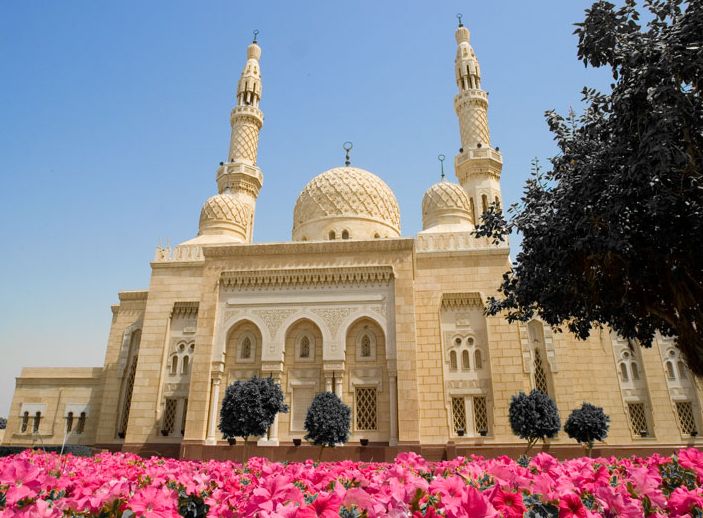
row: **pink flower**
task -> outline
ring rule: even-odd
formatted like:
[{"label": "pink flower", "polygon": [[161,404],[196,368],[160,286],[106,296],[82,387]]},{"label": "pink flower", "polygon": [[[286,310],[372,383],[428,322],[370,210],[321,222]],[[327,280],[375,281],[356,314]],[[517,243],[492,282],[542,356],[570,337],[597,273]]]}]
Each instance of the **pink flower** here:
[{"label": "pink flower", "polygon": [[587,511],[580,498],[576,494],[570,493],[572,494],[563,495],[560,500],[559,505],[559,518],[587,518]]},{"label": "pink flower", "polygon": [[499,487],[496,487],[494,491],[491,500],[492,505],[501,513],[504,518],[521,518],[526,511],[521,494],[504,491]]},{"label": "pink flower", "polygon": [[164,486],[160,488],[153,486],[148,486],[137,491],[129,501],[128,506],[137,516],[143,516],[147,518],[169,518],[179,516],[177,510],[177,498],[175,494]]},{"label": "pink flower", "polygon": [[477,517],[492,518],[498,516],[498,512],[488,500],[485,495],[472,486],[468,486],[463,501],[463,508],[469,517]]},{"label": "pink flower", "polygon": [[672,516],[680,516],[687,515],[692,512],[694,508],[703,509],[703,502],[702,491],[699,487],[693,490],[688,490],[686,487],[680,486],[673,491],[670,496],[667,507],[672,514]]}]

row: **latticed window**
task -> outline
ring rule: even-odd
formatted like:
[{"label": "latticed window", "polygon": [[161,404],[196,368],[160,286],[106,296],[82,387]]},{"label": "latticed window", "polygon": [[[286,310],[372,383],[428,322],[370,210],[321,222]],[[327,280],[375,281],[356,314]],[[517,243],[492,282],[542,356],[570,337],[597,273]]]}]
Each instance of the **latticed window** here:
[{"label": "latticed window", "polygon": [[454,433],[458,433],[459,430],[466,431],[466,414],[465,399],[462,397],[456,397],[452,399],[452,418]]},{"label": "latticed window", "polygon": [[167,432],[167,434],[171,434],[173,431],[176,417],[177,399],[166,399],[165,403],[165,407],[163,419],[162,430]]},{"label": "latticed window", "polygon": [[184,435],[186,425],[186,421],[188,405],[188,399],[186,398],[183,403],[182,421],[181,424],[181,435]]},{"label": "latticed window", "polygon": [[240,357],[243,359],[250,359],[251,357],[251,350],[252,346],[250,337],[245,337],[242,343],[241,349],[241,353]]},{"label": "latticed window", "polygon": [[473,400],[474,420],[475,432],[478,433],[484,432],[488,433],[488,418],[487,405],[486,398],[482,396],[478,397],[474,397]]},{"label": "latticed window", "polygon": [[643,403],[628,403],[628,410],[632,432],[637,435],[646,436],[649,434],[649,430],[648,421],[646,415],[645,407]]},{"label": "latticed window", "polygon": [[371,357],[371,341],[368,335],[364,335],[362,338],[361,343],[361,356],[365,358],[367,358]]},{"label": "latticed window", "polygon": [[534,354],[534,378],[535,388],[545,394],[549,394],[548,387],[547,378],[543,363],[539,349],[535,349]]},{"label": "latticed window", "polygon": [[356,387],[355,391],[356,413],[356,429],[361,431],[366,430],[370,431],[378,429],[377,420],[377,392],[375,387]]},{"label": "latticed window", "polygon": [[697,432],[697,428],[693,411],[692,403],[688,401],[684,402],[677,402],[675,403],[680,428],[682,434],[689,435],[693,432]]},{"label": "latticed window", "polygon": [[138,357],[139,356],[135,355],[130,366],[130,367],[126,381],[123,406],[120,423],[118,430],[119,433],[124,434],[126,431],[128,423],[132,396],[137,367]]},{"label": "latticed window", "polygon": [[303,358],[310,358],[310,341],[308,337],[307,336],[303,336],[300,342],[300,357]]}]

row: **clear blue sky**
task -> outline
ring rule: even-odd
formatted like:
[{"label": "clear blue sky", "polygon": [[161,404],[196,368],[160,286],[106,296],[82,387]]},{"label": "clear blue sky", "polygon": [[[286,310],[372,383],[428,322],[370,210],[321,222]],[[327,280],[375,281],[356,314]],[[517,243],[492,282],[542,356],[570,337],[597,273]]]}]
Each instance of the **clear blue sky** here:
[{"label": "clear blue sky", "polygon": [[196,235],[200,205],[216,191],[214,179],[217,162],[226,158],[229,138],[229,115],[252,29],[261,30],[264,124],[258,158],[266,180],[257,207],[255,240],[261,242],[289,240],[296,195],[313,176],[343,162],[342,142],[354,141],[353,163],[380,175],[393,189],[400,203],[402,234],[412,236],[421,228],[420,205],[424,190],[439,178],[437,153],[445,153],[449,165],[459,146],[458,124],[453,109],[456,12],[462,12],[481,65],[483,87],[490,92],[489,117],[493,142],[504,153],[503,188],[505,202],[517,201],[534,155],[546,160],[556,151],[542,115],[546,109],[579,108],[582,86],[606,87],[610,80],[604,72],[587,69],[577,60],[573,23],[580,20],[590,1],[490,2],[446,1],[273,2],[213,1],[30,2],[17,0],[0,3],[0,353],[0,416],[8,412],[14,381],[22,366],[102,366],[113,304],[119,290],[147,288],[154,248],[160,241],[181,242]]}]

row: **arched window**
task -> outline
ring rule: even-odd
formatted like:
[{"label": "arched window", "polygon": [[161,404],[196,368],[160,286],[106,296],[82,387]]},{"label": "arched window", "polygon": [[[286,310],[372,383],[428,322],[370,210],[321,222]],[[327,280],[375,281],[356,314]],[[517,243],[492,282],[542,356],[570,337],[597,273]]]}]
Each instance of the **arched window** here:
[{"label": "arched window", "polygon": [[189,372],[189,356],[187,355],[183,357],[182,370],[182,374],[188,374]]},{"label": "arched window", "polygon": [[628,382],[629,378],[626,363],[624,362],[619,363],[620,367],[621,378],[623,382]]},{"label": "arched window", "polygon": [[500,204],[498,196],[496,196],[494,201],[495,201],[496,208],[497,206],[498,208]]},{"label": "arched window", "polygon": [[634,381],[638,381],[640,379],[639,370],[637,362],[633,362],[631,363],[632,377]]},{"label": "arched window", "polygon": [[71,432],[73,427],[73,422],[74,416],[73,412],[69,412],[67,415],[66,420],[66,432]]},{"label": "arched window", "polygon": [[457,366],[457,356],[456,351],[451,351],[450,354],[450,369],[455,371],[458,367]]},{"label": "arched window", "polygon": [[366,358],[372,357],[371,356],[371,341],[368,335],[364,335],[362,338],[361,343],[361,357]]},{"label": "arched window", "polygon": [[473,197],[471,197],[470,200],[470,210],[471,216],[474,222],[475,223],[476,223],[475,206]]},{"label": "arched window", "polygon": [[172,375],[176,375],[178,370],[178,358],[177,354],[173,354],[172,358],[171,359],[171,363],[170,374]]},{"label": "arched window", "polygon": [[41,417],[41,411],[37,411],[35,414],[34,419],[33,426],[33,430],[34,434],[39,432]]},{"label": "arched window", "polygon": [[241,351],[240,358],[243,359],[250,359],[251,357],[251,351],[252,345],[250,337],[246,336],[243,340],[241,346]]},{"label": "arched window", "polygon": [[677,378],[676,377],[674,370],[673,364],[671,361],[667,361],[665,365],[666,365],[667,376],[669,380],[673,380]]},{"label": "arched window", "polygon": [[336,232],[334,230],[330,230],[328,236],[330,241],[331,240],[335,240],[336,238]]},{"label": "arched window", "polygon": [[28,426],[29,417],[29,413],[30,412],[26,411],[23,413],[21,425],[21,432],[23,433],[27,432]]},{"label": "arched window", "polygon": [[78,422],[76,430],[76,433],[79,434],[83,433],[85,427],[86,417],[86,412],[81,412]]},{"label": "arched window", "polygon": [[482,212],[486,212],[488,208],[488,200],[487,195],[483,194],[482,197]]},{"label": "arched window", "polygon": [[474,352],[474,368],[478,370],[478,369],[482,369],[482,357],[480,349],[476,349]]},{"label": "arched window", "polygon": [[342,239],[346,240],[349,239],[350,235],[349,236],[349,231],[345,229],[345,230],[342,231]]},{"label": "arched window", "polygon": [[686,373],[686,367],[683,361],[679,360],[677,364],[679,376],[680,379],[685,379],[687,378]]},{"label": "arched window", "polygon": [[304,336],[301,338],[300,345],[300,358],[310,358],[311,353],[310,348],[310,340],[308,336]]},{"label": "arched window", "polygon": [[470,362],[469,351],[465,349],[462,353],[462,370],[466,370],[470,369]]}]

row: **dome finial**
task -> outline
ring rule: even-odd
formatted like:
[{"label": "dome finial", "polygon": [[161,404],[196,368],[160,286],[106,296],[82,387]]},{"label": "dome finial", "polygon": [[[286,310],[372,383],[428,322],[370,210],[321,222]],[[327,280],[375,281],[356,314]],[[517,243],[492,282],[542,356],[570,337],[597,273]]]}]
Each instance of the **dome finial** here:
[{"label": "dome finial", "polygon": [[437,158],[440,162],[441,166],[441,181],[444,181],[445,179],[445,175],[443,165],[443,163],[446,158],[447,157],[443,154],[439,154],[437,157]]},{"label": "dome finial", "polygon": [[349,167],[351,163],[350,160],[350,151],[351,151],[353,147],[353,143],[351,141],[347,141],[343,143],[343,148],[345,151],[345,166]]},{"label": "dome finial", "polygon": [[257,42],[258,34],[261,32],[257,29],[254,29],[253,32],[254,37],[252,43],[256,44]]},{"label": "dome finial", "polygon": [[456,17],[458,20],[458,27],[463,27],[462,18],[463,18],[463,14],[462,13],[458,13],[457,12]]}]

